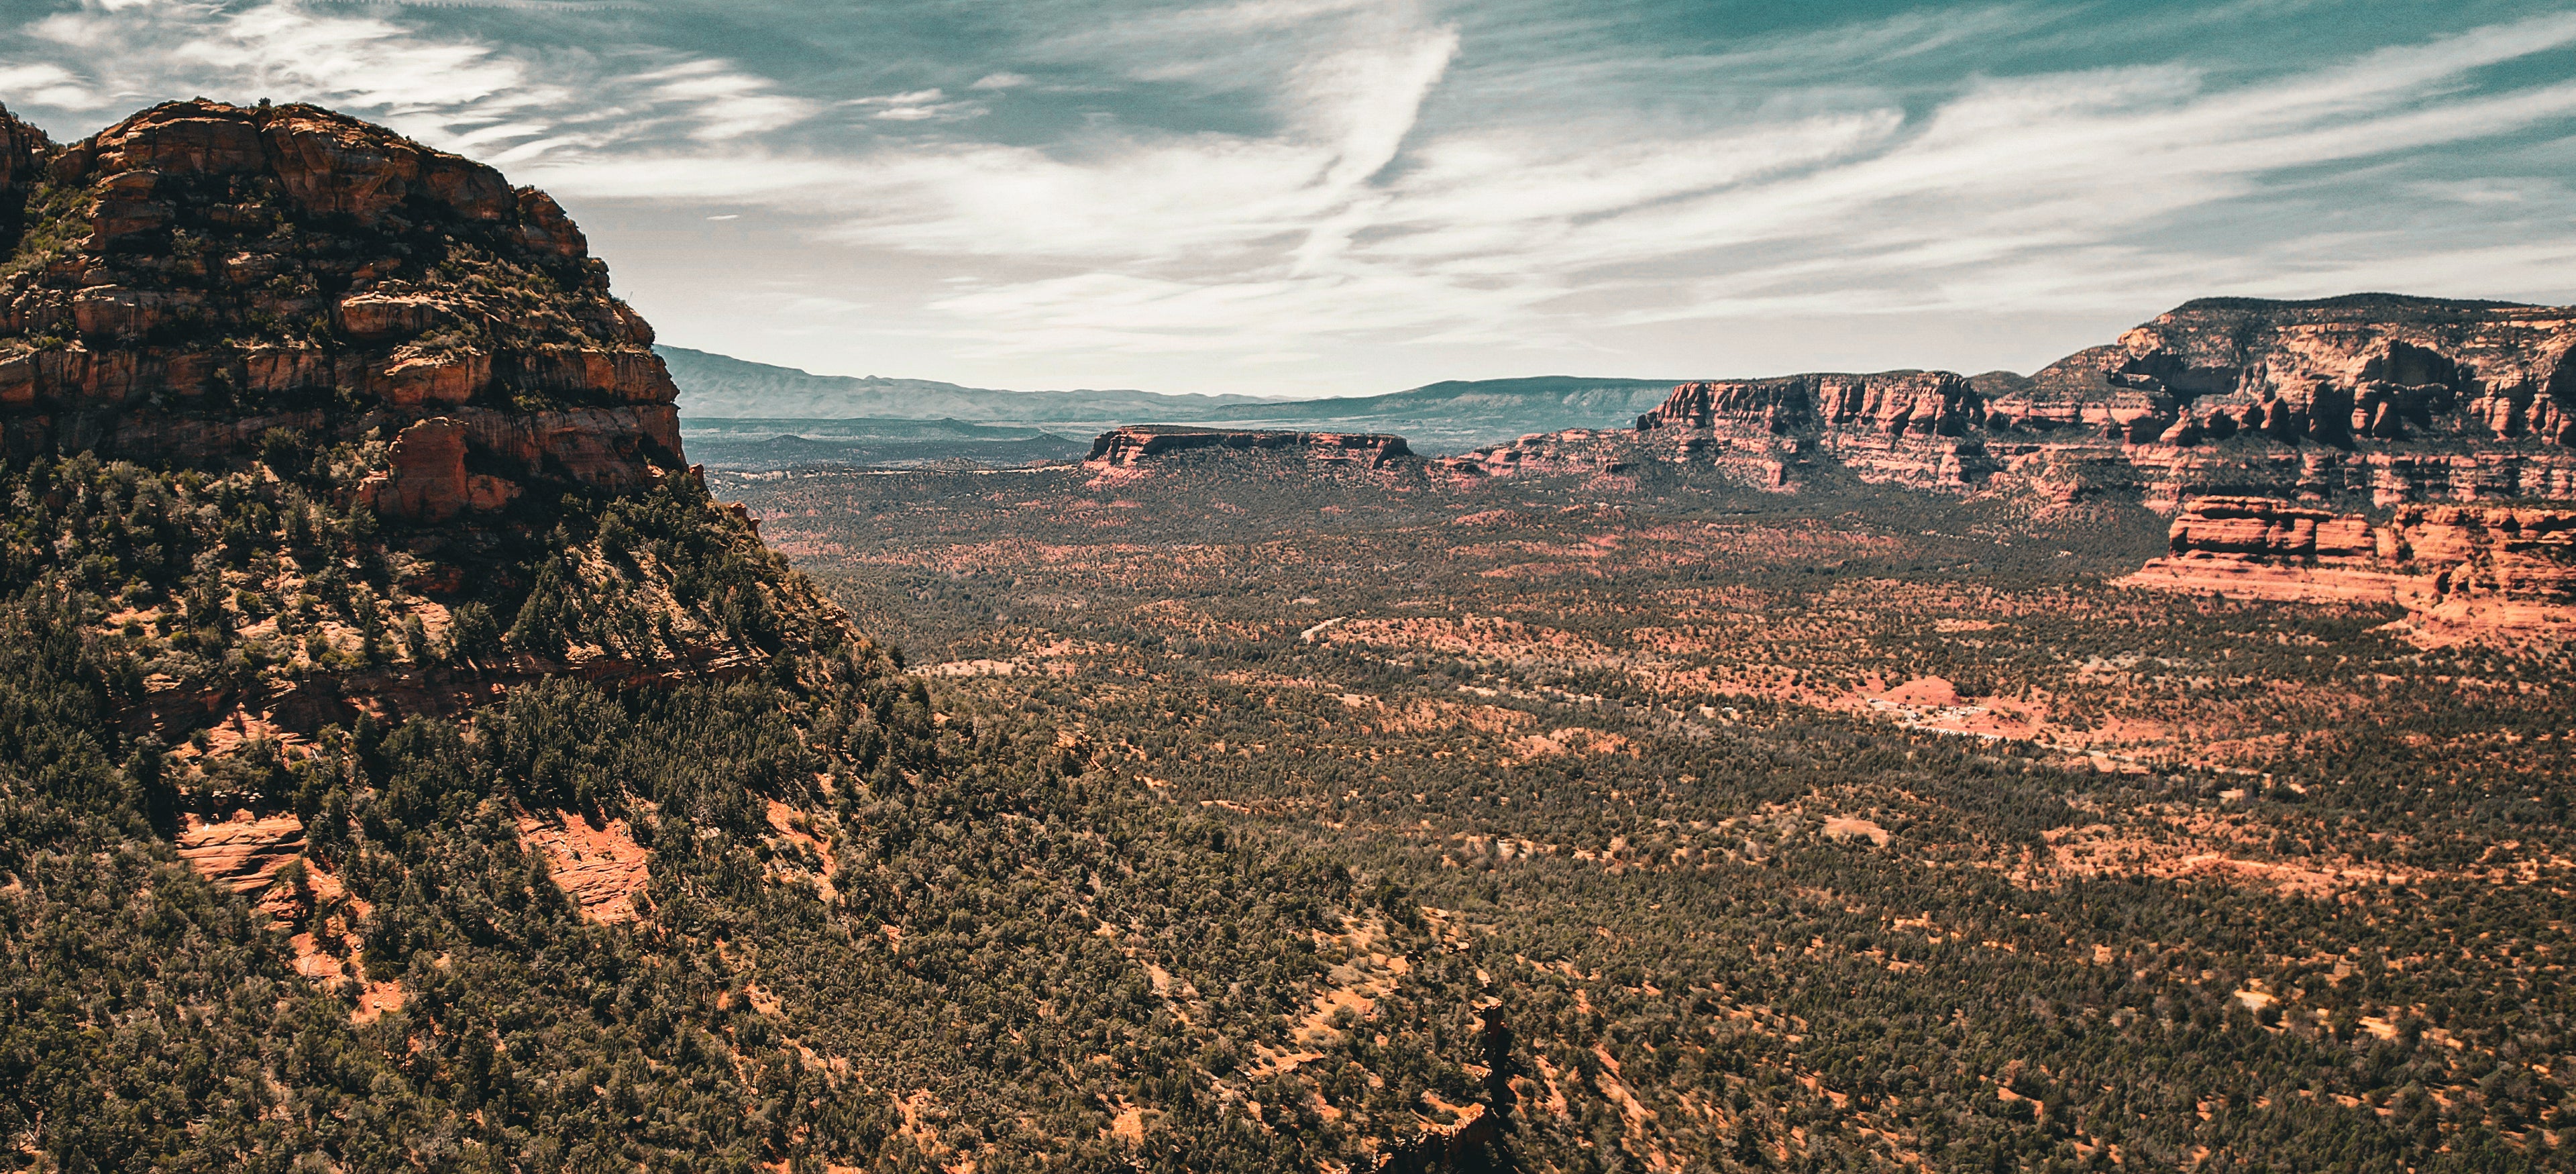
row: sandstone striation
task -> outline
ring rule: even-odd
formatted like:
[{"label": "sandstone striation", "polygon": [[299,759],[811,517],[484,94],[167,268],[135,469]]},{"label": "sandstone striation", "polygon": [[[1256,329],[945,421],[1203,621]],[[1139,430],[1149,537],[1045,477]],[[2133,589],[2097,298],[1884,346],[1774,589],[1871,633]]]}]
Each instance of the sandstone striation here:
[{"label": "sandstone striation", "polygon": [[367,495],[384,517],[428,523],[500,507],[536,483],[628,490],[682,466],[673,386],[641,318],[609,294],[606,272],[555,201],[532,189],[514,189],[493,168],[414,143],[382,128],[309,106],[245,108],[201,100],[160,105],[65,147],[0,114],[0,240],[10,259],[0,275],[0,447],[12,456],[83,448],[140,461],[209,461],[237,455],[271,429],[294,429],[315,442],[390,441],[391,465]]},{"label": "sandstone striation", "polygon": [[2171,553],[2121,581],[2124,585],[2158,590],[2293,602],[2395,604],[2407,609],[2416,631],[2445,636],[2531,633],[2576,634],[2576,597],[2576,507],[2409,504],[2396,508],[2386,522],[2267,498],[2211,497],[2188,501],[2171,527]]},{"label": "sandstone striation", "polygon": [[294,814],[279,814],[261,818],[244,809],[221,821],[211,821],[199,815],[188,815],[177,839],[177,853],[209,879],[236,892],[255,892],[265,889],[285,865],[299,857],[305,847],[304,826]]},{"label": "sandstone striation", "polygon": [[1085,464],[1106,469],[1135,469],[1167,454],[1206,451],[1268,451],[1301,455],[1309,461],[1376,471],[1414,458],[1403,437],[1378,434],[1216,429],[1158,425],[1129,425],[1098,435]]},{"label": "sandstone striation", "polygon": [[542,814],[521,814],[516,824],[521,845],[545,856],[550,874],[587,919],[605,923],[637,920],[646,909],[649,851],[637,843],[626,820],[594,820],[576,812],[560,811]]}]

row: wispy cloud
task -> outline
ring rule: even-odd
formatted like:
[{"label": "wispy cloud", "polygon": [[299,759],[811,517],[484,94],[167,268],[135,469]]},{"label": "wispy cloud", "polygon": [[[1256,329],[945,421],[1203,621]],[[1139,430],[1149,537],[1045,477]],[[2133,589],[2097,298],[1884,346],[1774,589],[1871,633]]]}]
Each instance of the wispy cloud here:
[{"label": "wispy cloud", "polygon": [[1587,351],[1608,335],[1740,320],[2152,308],[2175,292],[2323,293],[2354,283],[2494,294],[2575,290],[2576,195],[2546,161],[2508,166],[2495,144],[2564,138],[2576,121],[2576,15],[2556,11],[2443,32],[2341,33],[2346,49],[2264,66],[2195,52],[2189,31],[2160,53],[2122,58],[2099,48],[2160,18],[2199,30],[2298,14],[2278,3],[2153,16],[2105,32],[2098,9],[2026,1],[1662,44],[1639,39],[1609,9],[1539,0],[1469,6],[1378,0],[1248,0],[1167,8],[1119,3],[1020,12],[1014,31],[942,58],[842,61],[801,74],[739,46],[683,44],[621,16],[615,38],[516,42],[426,9],[344,9],[284,0],[85,0],[0,40],[0,101],[78,114],[188,93],[325,101],[497,163],[574,201],[674,208],[701,222],[758,210],[765,231],[801,233],[955,355],[1168,355],[1248,361],[1386,347]]},{"label": "wispy cloud", "polygon": [[[931,88],[894,94],[872,96],[848,100],[843,104],[868,109],[872,118],[885,121],[912,122],[958,119],[976,117],[988,112],[989,108],[981,102],[950,100],[941,88]],[[1004,88],[986,85],[981,80],[974,85],[985,89]]]},{"label": "wispy cloud", "polygon": [[[2142,291],[2190,274],[2218,289],[2371,267],[2319,267],[2287,238],[2221,254],[2144,239],[2162,225],[2295,186],[2280,176],[2484,139],[2576,116],[2576,82],[2482,91],[2468,84],[2476,70],[2576,43],[2576,16],[2551,16],[2398,46],[2259,83],[2220,85],[2186,63],[1976,79],[1924,113],[1884,103],[1820,114],[1757,114],[1697,136],[1569,139],[1540,112],[1427,127],[1419,115],[1459,45],[1441,25],[1317,54],[1285,80],[1302,108],[1273,135],[1123,136],[1055,150],[970,144],[724,170],[738,180],[762,174],[784,202],[839,201],[838,237],[867,246],[974,258],[1049,259],[1094,265],[1081,273],[1001,282],[932,303],[961,320],[960,333],[1019,348],[1217,351],[1285,337],[1340,335],[1560,346],[1590,328],[1827,310],[1861,314],[2040,305],[2138,306]],[[1911,19],[1755,50],[1771,62],[1946,36]],[[565,172],[555,182],[632,194],[614,171]],[[2406,234],[2383,232],[2346,247],[2403,250]],[[2447,252],[2448,263],[2493,263],[2491,254]]]},{"label": "wispy cloud", "polygon": [[774,82],[713,58],[634,44],[606,54],[588,48],[540,54],[466,35],[426,33],[415,21],[284,0],[244,4],[205,0],[87,0],[77,9],[47,15],[20,26],[14,47],[0,49],[0,102],[74,112],[125,111],[138,101],[199,94],[236,100],[311,101],[375,118],[434,145],[504,162],[647,141],[733,141],[790,126],[816,113],[820,104],[778,91]]}]

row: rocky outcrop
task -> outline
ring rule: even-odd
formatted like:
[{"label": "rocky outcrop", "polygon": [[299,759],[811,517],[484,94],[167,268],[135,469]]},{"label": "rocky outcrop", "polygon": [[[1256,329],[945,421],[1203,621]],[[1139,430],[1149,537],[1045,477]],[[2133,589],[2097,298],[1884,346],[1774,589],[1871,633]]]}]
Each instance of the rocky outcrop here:
[{"label": "rocky outcrop", "polygon": [[[1642,455],[1633,433],[1620,430],[1579,429],[1552,433],[1527,434],[1513,441],[1438,458],[1431,467],[1452,478],[1469,479],[1523,475],[1575,476],[1591,477],[1624,475]],[[1769,453],[1771,445],[1758,443],[1746,446],[1750,452]]]},{"label": "rocky outcrop", "polygon": [[570,811],[520,815],[517,822],[519,841],[525,849],[542,854],[555,881],[585,917],[595,922],[612,923],[637,920],[648,906],[649,851],[638,843],[626,819],[603,820]]},{"label": "rocky outcrop", "polygon": [[0,207],[30,209],[6,227],[10,261],[0,281],[0,446],[12,455],[83,447],[131,459],[207,461],[240,456],[270,428],[294,428],[322,446],[387,436],[386,464],[363,491],[389,519],[438,523],[506,502],[533,483],[623,491],[683,466],[671,382],[642,319],[613,297],[580,232],[544,193],[514,188],[493,168],[414,143],[383,128],[310,106],[242,108],[200,100],[158,106],[66,147],[0,115]]},{"label": "rocky outcrop", "polygon": [[1453,476],[1473,478],[1522,474],[1601,475],[1657,464],[1712,469],[1738,482],[1773,489],[1795,489],[1797,471],[1823,460],[1851,467],[1865,479],[1963,491],[1974,489],[1995,471],[1979,436],[1986,420],[1981,394],[1965,379],[1947,372],[1899,371],[1873,374],[1813,373],[1767,379],[1697,382],[1678,385],[1663,404],[1638,418],[1634,431],[1584,431],[1536,435],[1446,458],[1439,467]]},{"label": "rocky outcrop", "polygon": [[2576,635],[2576,508],[2414,504],[2398,507],[2385,523],[2267,498],[2215,497],[2188,501],[2171,527],[2171,553],[2120,582],[2148,589],[2286,601],[2402,605],[2425,631],[2525,633],[2557,629],[2560,635]]},{"label": "rocky outcrop", "polygon": [[286,812],[258,818],[249,810],[239,810],[219,821],[189,813],[177,838],[177,853],[208,879],[235,892],[257,892],[267,887],[281,868],[299,857],[305,846],[304,826],[297,816]]},{"label": "rocky outcrop", "polygon": [[2560,446],[2576,443],[2576,372],[2566,361],[2576,337],[2576,309],[2368,294],[2304,302],[2214,298],[2189,303],[2125,334],[2117,345],[2082,351],[2036,374],[2032,397],[1999,401],[1997,410],[2031,419],[2100,426],[2133,443],[2189,444],[2251,433],[2278,443],[2310,442],[2344,449],[2363,443],[2451,437],[2483,441],[2529,438]]},{"label": "rocky outcrop", "polygon": [[1152,425],[1129,425],[1098,435],[1085,464],[1111,469],[1142,467],[1170,454],[1209,451],[1267,451],[1299,455],[1312,462],[1376,470],[1414,459],[1403,437],[1379,434],[1214,429]]},{"label": "rocky outcrop", "polygon": [[447,521],[467,512],[496,510],[518,495],[519,488],[505,479],[466,471],[468,427],[451,418],[441,417],[418,422],[404,429],[392,446],[387,470],[369,477],[360,487],[360,498],[380,515],[433,523]]}]

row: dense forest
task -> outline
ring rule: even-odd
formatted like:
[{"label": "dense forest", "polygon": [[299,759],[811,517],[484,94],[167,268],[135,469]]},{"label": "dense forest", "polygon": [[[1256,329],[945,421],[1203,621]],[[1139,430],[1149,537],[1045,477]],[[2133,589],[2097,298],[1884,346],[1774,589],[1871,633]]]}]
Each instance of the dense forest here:
[{"label": "dense forest", "polygon": [[[835,475],[725,484],[882,639],[851,634],[689,476],[640,495],[561,496],[494,530],[481,573],[434,611],[404,587],[403,530],[332,502],[337,457],[280,439],[251,470],[153,469],[81,456],[10,466],[5,664],[5,1106],[19,1164],[69,1168],[691,1166],[1251,1169],[1450,1165],[1524,1169],[2033,1168],[2552,1169],[2565,1123],[2565,724],[2554,652],[2414,648],[2373,629],[2385,617],[2134,595],[2101,584],[2117,554],[2060,557],[2046,519],[1877,514],[1859,498],[1749,515],[1721,501],[1397,500],[1363,485],[1264,495],[1269,513],[1187,510],[1153,486],[1103,500],[975,475]],[[591,907],[556,828],[626,836],[643,861],[622,918]],[[229,694],[337,688],[353,716],[305,733],[227,726]],[[206,832],[275,825],[266,872],[210,870]],[[2029,737],[1959,734],[1954,710],[2032,710]],[[1935,675],[1956,695],[1892,704],[1896,683]],[[173,704],[175,681],[209,682],[213,703]]]}]

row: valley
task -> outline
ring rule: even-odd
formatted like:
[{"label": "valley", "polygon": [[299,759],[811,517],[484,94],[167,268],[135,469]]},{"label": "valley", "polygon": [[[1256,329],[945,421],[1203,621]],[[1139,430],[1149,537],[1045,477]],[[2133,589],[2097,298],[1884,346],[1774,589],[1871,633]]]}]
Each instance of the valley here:
[{"label": "valley", "polygon": [[1534,1168],[1571,1169],[1613,1151],[1654,1170],[1809,1161],[1944,1168],[2090,1163],[2174,1167],[2233,1152],[2275,1168],[2354,1169],[2487,1136],[2546,1165],[2538,1103],[2494,1117],[2473,1091],[2521,1082],[2555,1099],[2535,1063],[2564,934],[2570,852],[2563,828],[2565,655],[2411,643],[2393,602],[2240,602],[2123,584],[2166,544],[2164,520],[2131,506],[2041,516],[1864,485],[1789,501],[1718,478],[1651,477],[1621,493],[1584,480],[1530,478],[1455,489],[1247,450],[1197,450],[1140,479],[1117,464],[978,475],[805,472],[718,478],[762,518],[764,534],[950,696],[1049,714],[1097,773],[1157,802],[1400,884],[1478,980],[1454,996],[1502,1007],[1522,1046],[1511,1151]]},{"label": "valley", "polygon": [[[2556,308],[2404,298],[2195,302],[2030,376],[1903,371],[1628,386],[1538,378],[1300,407],[1207,402],[1201,421],[1124,420],[1086,440],[1002,418],[915,420],[825,408],[935,394],[998,412],[977,388],[736,370],[778,413],[684,418],[682,381],[561,204],[487,166],[319,106],[165,102],[69,144],[0,118],[0,1133],[7,1169],[495,1170],[1601,1172],[1795,1169],[2544,1171],[2570,1164],[2570,702],[2569,317]],[[1574,423],[1496,443],[1381,429],[1409,417],[1487,430],[1513,417],[1485,395]]]}]

